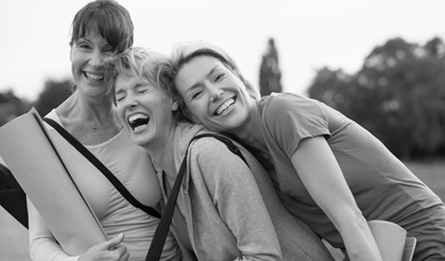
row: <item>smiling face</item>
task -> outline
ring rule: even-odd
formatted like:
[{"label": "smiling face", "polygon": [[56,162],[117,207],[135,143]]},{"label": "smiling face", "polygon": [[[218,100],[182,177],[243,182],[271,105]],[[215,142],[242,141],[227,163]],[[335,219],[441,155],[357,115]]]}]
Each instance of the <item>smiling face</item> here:
[{"label": "smiling face", "polygon": [[138,145],[145,148],[154,149],[162,148],[168,140],[168,136],[169,130],[174,130],[175,122],[173,118],[172,110],[176,109],[176,103],[158,87],[143,81],[138,76],[128,76],[120,75],[116,78],[115,85],[115,91],[118,115],[133,141]]},{"label": "smiling face", "polygon": [[178,92],[184,100],[185,104],[193,115],[196,122],[202,124],[213,131],[228,132],[235,132],[244,125],[248,118],[251,109],[254,105],[254,101],[247,92],[243,82],[219,60],[210,56],[202,55],[204,56],[198,56],[183,64],[175,79],[175,84]]},{"label": "smiling face", "polygon": [[79,91],[89,96],[98,96],[96,95],[104,96],[106,92],[106,84],[104,80],[104,76],[105,70],[103,65],[104,60],[112,55],[113,51],[111,46],[99,34],[91,32],[87,35],[74,41],[71,48],[71,66],[73,78]]}]

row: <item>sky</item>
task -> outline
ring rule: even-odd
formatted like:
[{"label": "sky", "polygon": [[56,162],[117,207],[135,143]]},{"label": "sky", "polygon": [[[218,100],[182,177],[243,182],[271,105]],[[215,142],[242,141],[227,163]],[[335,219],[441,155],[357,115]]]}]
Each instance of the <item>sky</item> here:
[{"label": "sky", "polygon": [[[226,0],[222,1],[202,0],[155,0],[151,1],[129,0],[117,1],[128,9],[135,25],[135,46],[143,46],[168,54],[176,44],[188,41],[201,40],[216,44],[232,56],[247,79],[257,86],[262,55],[266,52],[268,38],[274,38],[279,57],[279,66],[282,72],[282,84],[285,91],[304,94],[314,77],[317,69],[327,66],[331,69],[342,69],[347,73],[353,74],[360,69],[366,56],[378,45],[382,45],[388,40],[399,36],[409,42],[422,44],[436,36],[445,39],[445,0],[314,0],[309,1],[291,0]],[[59,80],[71,77],[69,54],[70,26],[75,13],[90,0],[67,1],[57,0],[0,0],[0,92],[12,89],[16,96],[32,101],[36,99],[43,89],[44,83],[47,79]]]}]

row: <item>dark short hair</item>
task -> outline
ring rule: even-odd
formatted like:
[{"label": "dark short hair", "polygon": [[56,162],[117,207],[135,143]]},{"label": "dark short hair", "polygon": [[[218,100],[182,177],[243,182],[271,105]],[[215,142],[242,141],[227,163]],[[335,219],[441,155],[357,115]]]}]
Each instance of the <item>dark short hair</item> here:
[{"label": "dark short hair", "polygon": [[110,44],[114,52],[120,53],[132,46],[134,37],[134,27],[129,11],[114,0],[96,0],[89,3],[77,12],[72,22],[72,35],[70,45],[72,45],[74,41],[87,35],[92,32],[96,32]]}]

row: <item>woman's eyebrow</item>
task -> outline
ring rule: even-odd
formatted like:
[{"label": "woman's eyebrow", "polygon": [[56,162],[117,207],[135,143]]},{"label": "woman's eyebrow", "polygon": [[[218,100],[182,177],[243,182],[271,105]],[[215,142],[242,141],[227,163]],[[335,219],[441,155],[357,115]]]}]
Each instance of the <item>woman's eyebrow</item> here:
[{"label": "woman's eyebrow", "polygon": [[[217,65],[213,67],[205,76],[206,79],[210,78],[211,76],[217,68],[218,67]],[[188,90],[191,90],[202,85],[201,81],[198,81],[198,82],[192,85]]]},{"label": "woman's eyebrow", "polygon": [[118,89],[117,88],[115,92],[116,94],[125,92],[129,89],[135,89],[139,87],[141,87],[145,85],[147,85],[143,82],[139,82],[132,85],[128,86]]}]

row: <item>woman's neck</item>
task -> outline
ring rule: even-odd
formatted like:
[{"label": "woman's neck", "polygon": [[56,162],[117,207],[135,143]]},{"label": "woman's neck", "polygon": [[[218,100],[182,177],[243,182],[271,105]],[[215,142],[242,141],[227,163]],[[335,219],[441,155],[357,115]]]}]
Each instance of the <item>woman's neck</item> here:
[{"label": "woman's neck", "polygon": [[105,97],[99,99],[95,99],[83,98],[79,92],[78,94],[74,96],[74,105],[85,120],[100,122],[104,122],[108,121],[113,118],[116,113],[114,104],[111,98]]},{"label": "woman's neck", "polygon": [[62,117],[66,118],[77,117],[81,118],[87,121],[95,121],[99,122],[108,121],[115,117],[115,107],[111,99],[105,99],[96,100],[84,98],[78,91],[76,91],[56,109],[57,113]]},{"label": "woman's neck", "polygon": [[117,134],[122,129],[122,125],[118,118],[112,100],[103,100],[96,102],[91,102],[81,97],[77,91],[66,100],[66,101],[56,108],[56,111],[63,125],[67,130],[69,132],[84,144],[89,145],[99,144],[109,139]]},{"label": "woman's neck", "polygon": [[170,128],[166,128],[168,131],[161,137],[157,137],[156,140],[144,146],[144,148],[150,156],[155,165],[169,175],[169,176],[174,175],[176,176],[177,171],[176,170],[174,156],[174,152],[175,146],[174,148],[175,141],[174,141],[176,129],[176,125]]},{"label": "woman's neck", "polygon": [[262,126],[260,109],[256,102],[250,109],[249,114],[245,122],[238,128],[230,131],[230,134],[233,135],[244,144],[248,144],[254,147],[260,148],[265,146],[265,143],[263,135],[263,130]]}]

